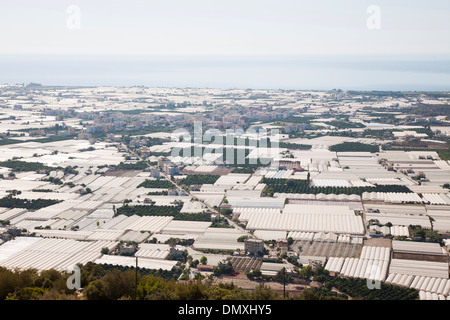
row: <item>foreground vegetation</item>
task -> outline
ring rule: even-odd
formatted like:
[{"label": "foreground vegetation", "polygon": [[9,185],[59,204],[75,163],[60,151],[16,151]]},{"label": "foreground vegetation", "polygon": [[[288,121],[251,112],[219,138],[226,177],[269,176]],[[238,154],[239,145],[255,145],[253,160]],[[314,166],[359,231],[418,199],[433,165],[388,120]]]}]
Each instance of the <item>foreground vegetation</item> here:
[{"label": "foreground vegetation", "polygon": [[366,280],[334,277],[330,277],[326,270],[321,270],[314,272],[308,267],[304,267],[301,271],[302,276],[309,277],[323,284],[320,288],[308,288],[299,293],[283,295],[263,283],[257,284],[254,290],[245,290],[232,283],[216,283],[211,279],[184,281],[176,281],[183,273],[182,268],[176,267],[170,271],[148,269],[97,264],[89,263],[81,267],[81,284],[83,296],[78,296],[74,289],[68,289],[66,284],[70,274],[61,273],[55,270],[49,270],[39,273],[35,270],[10,270],[0,267],[0,300],[74,300],[78,299],[97,300],[130,300],[134,299],[141,300],[266,300],[343,300],[349,298],[363,300],[414,300],[418,298],[418,291],[381,283],[381,289],[368,289]]},{"label": "foreground vegetation", "polygon": [[55,270],[49,270],[41,272],[40,274],[35,270],[12,271],[2,267],[0,267],[0,300],[73,300],[77,298],[73,290],[68,290],[66,283],[68,276],[61,273]]},{"label": "foreground vegetation", "polygon": [[263,276],[260,271],[256,269],[246,275],[251,279],[256,279],[282,282],[284,277],[287,282],[292,282],[297,277],[309,281],[315,281],[320,286],[310,288],[308,293],[302,292],[308,295],[309,299],[317,300],[326,298],[341,299],[372,300],[415,300],[419,298],[418,291],[410,288],[404,288],[399,286],[388,284],[382,282],[378,285],[374,283],[369,287],[367,279],[351,278],[330,276],[330,272],[323,267],[319,267],[314,270],[310,265],[302,266],[298,264],[298,270],[284,276],[282,271],[278,272],[276,276]]}]

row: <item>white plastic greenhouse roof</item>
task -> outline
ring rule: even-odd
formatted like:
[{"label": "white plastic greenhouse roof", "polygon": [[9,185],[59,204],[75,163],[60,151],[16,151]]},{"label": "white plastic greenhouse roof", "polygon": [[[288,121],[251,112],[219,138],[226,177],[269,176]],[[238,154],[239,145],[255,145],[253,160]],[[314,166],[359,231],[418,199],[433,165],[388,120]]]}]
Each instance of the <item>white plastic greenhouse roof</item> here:
[{"label": "white plastic greenhouse roof", "polygon": [[419,296],[420,300],[446,300],[449,299],[442,295],[436,295],[438,294],[423,291],[419,291]]},{"label": "white plastic greenhouse roof", "polygon": [[394,236],[404,236],[409,237],[409,230],[407,226],[394,226],[390,227],[390,234]]},{"label": "white plastic greenhouse roof", "polygon": [[262,274],[269,275],[275,275],[281,270],[284,268],[286,268],[287,273],[288,272],[292,270],[291,265],[286,264],[282,263],[277,263],[263,262],[261,265],[260,269],[262,273]]},{"label": "white plastic greenhouse roof", "polygon": [[49,230],[43,229],[41,230],[36,230],[32,231],[37,234],[35,235],[41,236],[47,238],[58,238],[67,239],[84,240],[92,234],[92,231],[83,231],[61,230]]},{"label": "white plastic greenhouse roof", "polygon": [[285,235],[287,235],[287,232],[285,231],[277,231],[259,230],[255,230],[254,235],[255,236],[260,239],[268,241],[269,240],[273,240],[284,239],[289,238]]},{"label": "white plastic greenhouse roof", "polygon": [[340,274],[346,277],[359,278],[376,280],[381,281],[385,281],[388,271],[389,261],[383,260],[372,260],[366,259],[352,258],[346,257],[340,271]]},{"label": "white plastic greenhouse roof", "polygon": [[159,259],[163,260],[167,258],[170,252],[170,246],[169,248],[163,249],[157,248],[153,249],[149,248],[140,248],[135,254],[136,257],[142,258]]},{"label": "white plastic greenhouse roof", "polygon": [[160,231],[165,234],[171,234],[180,236],[185,234],[194,235],[204,234],[209,227],[213,222],[195,221],[188,221],[172,220]]},{"label": "white plastic greenhouse roof", "polygon": [[326,194],[328,195],[322,194],[305,194],[285,193],[275,193],[274,196],[276,198],[281,198],[314,200],[323,200],[350,201],[358,201],[362,198],[358,195],[356,194],[345,195],[347,194],[341,194],[337,195],[335,194]]},{"label": "white plastic greenhouse roof", "polygon": [[327,270],[333,272],[340,272],[343,266],[345,259],[344,257],[330,257],[324,267]]},{"label": "white plastic greenhouse roof", "polygon": [[450,199],[447,195],[443,194],[433,193],[423,193],[422,196],[425,203],[436,204],[450,205]]},{"label": "white plastic greenhouse roof", "polygon": [[348,180],[340,179],[313,179],[312,181],[312,185],[318,187],[329,187],[327,186],[334,187],[351,187],[351,185]]},{"label": "white plastic greenhouse roof", "polygon": [[[146,258],[138,258],[138,268],[170,270],[177,264],[177,261],[171,260],[152,259]],[[96,259],[94,262],[98,264],[108,264],[125,266],[134,267],[136,266],[136,257],[119,256],[109,255],[105,255],[100,258]]]},{"label": "white plastic greenhouse roof", "polygon": [[153,233],[157,233],[161,231],[165,227],[166,227],[169,222],[173,220],[173,217],[163,216],[144,216],[140,217],[124,227],[125,230],[140,231],[147,231]]},{"label": "white plastic greenhouse roof", "polygon": [[197,249],[209,249],[232,250],[238,250],[236,249],[244,250],[244,242],[238,242],[237,239],[247,234],[236,229],[226,228],[208,228],[204,235],[199,236],[195,241],[194,246]]},{"label": "white plastic greenhouse roof", "polygon": [[133,241],[137,243],[143,242],[145,240],[150,236],[150,233],[146,232],[134,231],[128,231],[119,238],[120,241],[126,241],[124,242]]},{"label": "white plastic greenhouse roof", "polygon": [[421,291],[433,293],[440,295],[448,296],[450,292],[450,279],[440,278],[436,278],[425,276],[419,276],[399,274],[391,273],[386,280],[386,283],[390,283],[405,287],[413,288]]},{"label": "white plastic greenhouse roof", "polygon": [[229,186],[233,186],[239,183],[244,183],[249,179],[251,175],[249,174],[245,174],[229,173],[228,175],[222,176],[213,184],[216,186],[222,186],[226,187]]},{"label": "white plastic greenhouse roof", "polygon": [[314,238],[315,233],[313,232],[306,232],[290,231],[288,234],[287,238],[291,238],[294,240],[305,240],[312,241]]},{"label": "white plastic greenhouse roof", "polygon": [[395,225],[409,226],[410,225],[419,225],[425,228],[431,228],[431,224],[428,216],[424,215],[420,216],[421,215],[397,214],[373,213],[366,212],[366,221],[373,219],[379,220],[380,224],[385,224],[389,222]]},{"label": "white plastic greenhouse roof", "polygon": [[438,243],[420,242],[405,241],[393,240],[392,243],[392,247],[394,252],[420,253],[429,254],[436,254],[441,255],[445,252]]},{"label": "white plastic greenhouse roof", "polygon": [[112,230],[98,229],[91,232],[93,233],[86,238],[88,240],[97,240],[118,241],[120,237],[124,234],[124,230]]},{"label": "white plastic greenhouse roof", "polygon": [[92,242],[63,239],[44,239],[36,238],[41,241],[36,241],[30,245],[21,249],[0,262],[0,265],[10,269],[22,269],[34,268],[40,271],[54,268],[59,271],[64,271],[78,263],[84,264],[90,261],[93,261],[101,256],[100,252],[103,247],[114,248],[117,244],[116,242],[106,241],[98,241]]},{"label": "white plastic greenhouse roof", "polygon": [[281,213],[281,209],[279,208],[270,208],[252,207],[237,207],[233,208],[233,213],[238,213],[242,214],[240,216],[241,219],[246,216],[244,215],[247,213]]},{"label": "white plastic greenhouse roof", "polygon": [[290,231],[319,232],[328,232],[350,234],[364,234],[364,227],[360,216],[323,214],[321,213],[308,214],[288,213],[279,214],[267,213],[262,213],[260,214],[248,214],[248,218],[247,229],[252,230],[267,230]]},{"label": "white plastic greenhouse roof", "polygon": [[374,192],[365,192],[361,195],[363,200],[379,201],[394,203],[422,203],[422,199],[418,194],[414,193],[398,193],[394,192],[390,193]]},{"label": "white plastic greenhouse roof", "polygon": [[16,237],[16,238],[1,245],[0,246],[0,263],[12,256],[23,250],[24,250],[32,245],[36,242],[44,240],[42,238],[30,237]]},{"label": "white plastic greenhouse roof", "polygon": [[285,203],[284,199],[280,198],[257,197],[246,198],[240,197],[229,197],[227,199],[229,203],[232,207],[252,207],[275,208],[283,208]]},{"label": "white plastic greenhouse roof", "polygon": [[188,201],[190,202],[185,202],[184,201],[183,206],[180,212],[183,213],[195,213],[204,212],[205,210],[203,207],[201,202],[197,201]]},{"label": "white plastic greenhouse roof", "polygon": [[390,248],[388,247],[380,247],[368,246],[364,246],[362,249],[360,257],[362,259],[376,260],[389,261],[390,259]]},{"label": "white plastic greenhouse roof", "polygon": [[392,259],[389,271],[389,273],[403,274],[428,277],[443,278],[448,279],[448,269],[449,271],[448,263],[442,262],[423,261],[415,260],[396,259]]},{"label": "white plastic greenhouse roof", "polygon": [[0,220],[10,220],[19,216],[28,211],[25,209],[19,208],[15,208],[11,209],[3,208],[6,210],[2,210],[2,213],[0,213]]},{"label": "white plastic greenhouse roof", "polygon": [[297,204],[286,204],[283,210],[283,214],[289,214],[293,213],[302,214],[323,214],[336,215],[340,215],[355,216],[354,211],[347,206],[322,205]]}]

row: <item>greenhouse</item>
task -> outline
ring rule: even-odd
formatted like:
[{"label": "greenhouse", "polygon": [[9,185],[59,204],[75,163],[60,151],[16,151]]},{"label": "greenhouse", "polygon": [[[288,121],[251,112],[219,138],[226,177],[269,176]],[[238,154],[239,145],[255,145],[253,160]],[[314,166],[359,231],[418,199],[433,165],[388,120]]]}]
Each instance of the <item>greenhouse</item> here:
[{"label": "greenhouse", "polygon": [[70,268],[79,263],[83,264],[101,257],[101,249],[105,247],[111,250],[117,245],[117,242],[107,241],[94,241],[92,242],[62,239],[35,238],[39,240],[29,245],[25,246],[20,250],[0,261],[1,266],[11,269],[17,268],[22,270],[30,268],[34,268],[40,271],[54,268],[59,271],[65,271]]},{"label": "greenhouse", "polygon": [[405,287],[413,288],[420,291],[420,300],[437,300],[436,297],[440,300],[446,300],[450,293],[450,279],[440,278],[436,278],[425,276],[419,276],[399,274],[391,273],[387,279],[386,278],[386,283],[393,284]]},{"label": "greenhouse", "polygon": [[249,219],[246,228],[249,230],[266,230],[312,232],[330,232],[340,234],[364,234],[364,227],[360,216],[340,214],[336,215],[328,213],[314,213],[310,214],[306,213],[284,213],[280,214],[268,213],[262,213],[254,214],[249,213],[245,216]]},{"label": "greenhouse", "polygon": [[363,259],[376,260],[389,261],[390,259],[390,248],[388,247],[380,247],[368,246],[364,246],[361,253],[360,258]]},{"label": "greenhouse", "polygon": [[247,234],[236,229],[228,228],[209,228],[204,234],[199,236],[195,241],[193,247],[196,249],[205,249],[228,250],[244,250],[244,242],[238,242],[238,239],[243,236],[247,235]]},{"label": "greenhouse", "polygon": [[389,269],[389,273],[408,275],[429,277],[440,278],[448,279],[449,275],[449,268],[448,263],[441,262],[425,261],[416,260],[398,259],[392,259],[391,264]]},{"label": "greenhouse", "polygon": [[386,247],[363,246],[362,250],[359,258],[349,257],[330,257],[325,265],[325,269],[338,273],[345,277],[362,278],[370,278],[374,280],[384,281],[387,275],[390,258],[390,248]]},{"label": "greenhouse", "polygon": [[381,281],[385,280],[388,272],[389,264],[389,260],[375,260],[367,259],[351,258],[347,257],[344,262],[340,271],[340,275],[347,277],[368,279]]},{"label": "greenhouse", "polygon": [[110,255],[103,255],[102,257],[95,260],[94,262],[98,264],[106,264],[123,266],[134,267],[136,266],[136,260],[139,268],[153,269],[160,270],[158,269],[166,270],[170,271],[177,263],[177,261],[171,260],[154,259],[146,258],[140,258],[136,259],[135,257],[120,256]]},{"label": "greenhouse", "polygon": [[365,192],[361,195],[363,200],[372,201],[379,201],[393,203],[422,203],[422,198],[418,194],[414,193],[389,192],[388,193],[382,192]]},{"label": "greenhouse", "polygon": [[162,260],[166,259],[169,256],[170,252],[170,246],[168,245],[164,248],[152,248],[144,245],[147,245],[145,244],[140,246],[138,251],[135,254],[136,257],[142,258],[146,258]]},{"label": "greenhouse", "polygon": [[433,204],[450,205],[450,199],[447,195],[443,194],[431,193],[422,193],[423,201],[425,203]]}]

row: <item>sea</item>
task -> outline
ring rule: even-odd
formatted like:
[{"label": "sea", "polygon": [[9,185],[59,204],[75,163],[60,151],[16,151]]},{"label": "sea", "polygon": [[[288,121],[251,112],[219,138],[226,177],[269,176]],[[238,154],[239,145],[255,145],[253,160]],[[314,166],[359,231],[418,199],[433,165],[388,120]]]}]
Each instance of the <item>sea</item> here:
[{"label": "sea", "polygon": [[0,84],[17,84],[38,83],[48,86],[111,86],[128,87],[133,86],[156,87],[242,89],[325,90],[339,89],[346,90],[427,91],[450,91],[450,55],[307,55],[246,55],[213,56],[205,55],[102,55],[43,55],[5,55],[0,55]]}]

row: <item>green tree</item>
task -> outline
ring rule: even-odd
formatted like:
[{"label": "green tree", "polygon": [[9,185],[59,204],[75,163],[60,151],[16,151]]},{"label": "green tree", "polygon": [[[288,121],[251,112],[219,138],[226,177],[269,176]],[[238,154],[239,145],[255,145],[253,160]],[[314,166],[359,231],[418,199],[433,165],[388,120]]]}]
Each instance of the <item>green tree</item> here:
[{"label": "green tree", "polygon": [[290,238],[287,238],[287,242],[288,246],[291,246],[294,242],[293,238],[292,237],[288,237]]},{"label": "green tree", "polygon": [[299,277],[303,279],[309,280],[313,275],[314,273],[311,266],[309,265],[305,266],[299,271]]},{"label": "green tree", "polygon": [[200,263],[198,259],[196,259],[192,261],[191,266],[194,268],[196,268],[199,263]]},{"label": "green tree", "polygon": [[84,289],[84,296],[89,300],[107,300],[108,298],[106,284],[101,280],[95,280],[91,282],[90,282],[88,286]]},{"label": "green tree", "polygon": [[279,299],[279,296],[276,291],[273,290],[265,285],[266,284],[260,283],[251,294],[250,297],[253,300],[275,300]]}]

